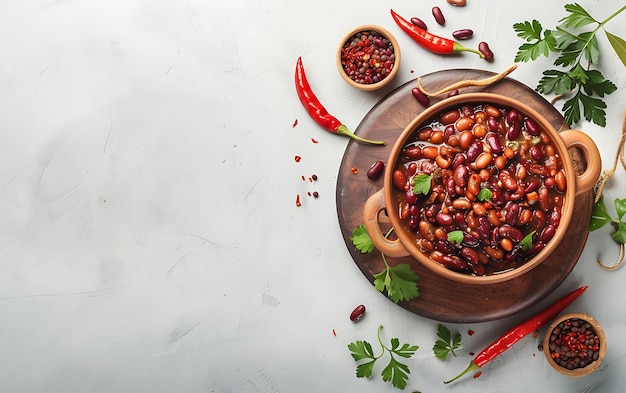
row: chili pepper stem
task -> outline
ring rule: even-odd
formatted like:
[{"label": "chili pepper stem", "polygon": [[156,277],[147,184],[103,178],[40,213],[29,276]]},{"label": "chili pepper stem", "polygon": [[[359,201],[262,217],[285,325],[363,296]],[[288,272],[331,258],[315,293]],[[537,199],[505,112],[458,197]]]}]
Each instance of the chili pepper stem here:
[{"label": "chili pepper stem", "polygon": [[479,369],[480,367],[472,360],[467,368],[462,372],[458,375],[452,379],[443,382],[444,384],[448,384],[455,381],[465,375],[471,372]]},{"label": "chili pepper stem", "polygon": [[362,138],[351,132],[348,129],[345,125],[340,125],[335,132],[338,134],[342,135],[347,136],[359,142],[377,145],[386,145],[387,143],[383,141],[375,141]]},{"label": "chili pepper stem", "polygon": [[474,53],[480,56],[480,58],[484,59],[485,57],[485,55],[478,50],[471,48],[466,47],[456,42],[455,42],[453,46],[454,48],[454,52],[457,52],[466,51]]}]

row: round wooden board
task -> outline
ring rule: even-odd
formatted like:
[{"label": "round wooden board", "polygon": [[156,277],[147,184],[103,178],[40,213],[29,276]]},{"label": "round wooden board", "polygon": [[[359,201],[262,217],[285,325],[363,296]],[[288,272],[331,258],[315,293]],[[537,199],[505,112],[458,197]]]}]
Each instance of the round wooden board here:
[{"label": "round wooden board", "polygon": [[[445,322],[459,323],[482,322],[506,317],[533,305],[552,292],[573,269],[584,247],[588,234],[587,227],[590,220],[593,204],[593,192],[589,191],[578,196],[575,201],[576,212],[561,243],[550,258],[524,276],[504,283],[485,285],[474,285],[462,284],[439,277],[424,267],[412,257],[386,258],[391,266],[407,262],[418,276],[419,297],[410,301],[400,302],[400,306],[418,315]],[[363,223],[362,209],[367,198],[383,187],[382,177],[374,182],[366,177],[366,171],[376,159],[386,162],[396,139],[413,118],[424,110],[412,95],[411,90],[417,83],[413,80],[395,89],[370,110],[355,131],[361,137],[387,141],[387,146],[373,146],[350,141],[347,147],[338,173],[336,198],[339,222],[344,239],[354,261],[370,282],[374,281],[373,275],[384,270],[385,266],[379,251],[363,254],[354,247],[350,239],[353,229]],[[529,87],[509,77],[491,86],[464,88],[459,93],[484,91],[501,94],[524,102],[535,109],[560,131],[568,128],[561,114],[548,102]],[[459,80],[485,78],[494,74],[487,71],[471,69],[455,69],[436,72],[422,77],[421,82],[426,90],[435,91]],[[570,154],[578,171],[586,165],[578,149],[570,149]],[[431,98],[431,104],[439,101],[443,98]],[[358,168],[358,173],[354,174],[351,168]]]}]

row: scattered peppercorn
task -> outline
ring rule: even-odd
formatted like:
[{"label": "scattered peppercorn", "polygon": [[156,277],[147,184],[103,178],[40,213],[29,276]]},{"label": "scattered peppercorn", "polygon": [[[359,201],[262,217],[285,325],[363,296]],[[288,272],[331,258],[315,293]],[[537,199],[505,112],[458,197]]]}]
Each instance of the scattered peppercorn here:
[{"label": "scattered peppercorn", "polygon": [[318,176],[315,174],[314,173],[311,177],[314,181],[318,180]]},{"label": "scattered peppercorn", "polygon": [[316,191],[313,192],[313,197],[317,198],[319,197],[319,193]]}]

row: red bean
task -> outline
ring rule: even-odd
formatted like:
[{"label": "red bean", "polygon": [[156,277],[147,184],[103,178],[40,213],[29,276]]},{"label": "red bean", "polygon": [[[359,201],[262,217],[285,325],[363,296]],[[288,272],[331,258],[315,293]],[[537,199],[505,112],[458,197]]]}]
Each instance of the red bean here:
[{"label": "red bean", "polygon": [[507,133],[507,139],[511,140],[512,141],[516,140],[520,134],[521,129],[521,125],[520,121],[516,119],[509,126]]},{"label": "red bean", "polygon": [[550,213],[549,222],[550,224],[556,227],[560,224],[561,216],[562,213],[560,208],[558,206],[554,206],[554,207],[551,214]]},{"label": "red bean", "polygon": [[382,173],[384,169],[385,165],[382,161],[378,160],[379,161],[374,162],[368,170],[367,172],[367,176],[368,178],[373,180],[379,178]]},{"label": "red bean", "polygon": [[478,253],[474,250],[471,248],[467,247],[463,247],[460,252],[461,256],[469,263],[473,265],[476,265],[479,261]]},{"label": "red bean", "polygon": [[426,107],[428,106],[430,102],[429,97],[424,94],[419,88],[416,87],[411,90],[412,94],[422,106]]},{"label": "red bean", "polygon": [[482,141],[478,140],[475,140],[468,148],[466,154],[466,159],[470,162],[474,162],[483,151],[483,146]]},{"label": "red bean", "polygon": [[543,157],[543,153],[541,149],[538,145],[533,145],[528,151],[528,152],[530,155],[535,161],[539,162],[541,161]]},{"label": "red bean", "polygon": [[466,0],[447,0],[448,3],[454,6],[458,6],[461,7],[466,5]]},{"label": "red bean", "polygon": [[459,186],[463,187],[466,185],[469,178],[469,170],[466,166],[462,165],[460,165],[454,170],[453,177],[455,184]]},{"label": "red bean", "polygon": [[528,131],[530,135],[536,136],[540,135],[540,131],[538,126],[534,120],[530,118],[526,118],[524,122],[526,130]]},{"label": "red bean", "polygon": [[426,239],[432,242],[433,241],[435,240],[434,229],[433,225],[429,222],[422,219],[419,223],[419,231],[421,236]]},{"label": "red bean", "polygon": [[452,34],[453,37],[460,40],[464,39],[468,39],[472,37],[473,35],[473,30],[469,29],[458,29],[460,30],[455,30]]},{"label": "red bean", "polygon": [[358,305],[351,313],[350,316],[350,320],[354,322],[355,322],[362,318],[366,310],[365,306],[361,304],[362,305]]},{"label": "red bean", "polygon": [[565,173],[562,170],[558,172],[557,173],[554,178],[555,180],[555,186],[557,190],[561,192],[565,192],[567,186]]},{"label": "red bean", "polygon": [[393,171],[392,177],[392,181],[395,187],[396,187],[400,190],[404,191],[408,180],[406,174],[401,170],[397,169]]},{"label": "red bean", "polygon": [[466,157],[464,154],[460,153],[457,154],[456,154],[452,162],[452,168],[455,169],[460,166],[465,164],[466,158]]},{"label": "red bean", "polygon": [[494,58],[494,55],[489,46],[486,42],[480,42],[478,46],[478,50],[484,55],[485,60],[492,62]]},{"label": "red bean", "polygon": [[539,240],[545,243],[552,239],[555,235],[556,229],[554,225],[548,224],[541,233]]},{"label": "red bean", "polygon": [[411,23],[416,26],[424,30],[427,30],[427,26],[424,21],[419,18],[415,17],[412,17],[410,20]]},{"label": "red bean", "polygon": [[441,123],[445,125],[449,125],[456,122],[460,117],[460,112],[457,110],[453,110],[447,112],[442,115],[440,119]]},{"label": "red bean", "polygon": [[514,242],[518,243],[522,240],[523,236],[523,233],[519,229],[508,224],[504,224],[498,228],[498,234],[503,237],[507,238],[513,241]]},{"label": "red bean", "polygon": [[436,6],[432,8],[432,13],[434,18],[439,25],[445,25],[445,18],[440,8]]},{"label": "red bean", "polygon": [[467,269],[468,268],[467,263],[461,260],[460,258],[447,255],[443,255],[441,259],[441,263],[449,268],[453,270],[462,271]]},{"label": "red bean", "polygon": [[451,244],[446,241],[440,240],[435,240],[434,245],[435,249],[441,252],[445,255],[451,255],[455,253],[455,249],[454,248]]},{"label": "red bean", "polygon": [[421,158],[422,154],[422,150],[421,147],[413,145],[408,147],[404,148],[403,152],[406,157],[413,160]]},{"label": "red bean", "polygon": [[549,197],[550,199],[549,193],[549,189],[545,186],[541,186],[538,191],[539,197],[539,207],[540,207],[542,211],[547,212],[550,210],[550,204]]},{"label": "red bean", "polygon": [[418,131],[418,139],[421,141],[425,141],[429,139],[433,131],[433,130],[431,127],[427,126],[425,127],[424,127]]},{"label": "red bean", "polygon": [[485,138],[490,148],[493,153],[501,153],[503,150],[502,146],[498,137],[495,133],[491,132],[487,134]]},{"label": "red bean", "polygon": [[439,225],[443,226],[447,226],[452,224],[453,223],[453,219],[451,215],[444,213],[438,213],[436,216],[436,220]]},{"label": "red bean", "polygon": [[520,206],[516,203],[512,203],[508,208],[505,215],[505,222],[510,225],[516,225],[517,219],[519,215],[520,210]]},{"label": "red bean", "polygon": [[489,221],[486,217],[482,216],[478,218],[478,227],[477,229],[482,238],[488,239],[491,237],[491,233],[492,229],[491,225]]},{"label": "red bean", "polygon": [[533,255],[538,253],[545,247],[545,243],[541,241],[536,241],[538,242],[533,242],[533,244],[530,250],[526,251],[530,254]]}]

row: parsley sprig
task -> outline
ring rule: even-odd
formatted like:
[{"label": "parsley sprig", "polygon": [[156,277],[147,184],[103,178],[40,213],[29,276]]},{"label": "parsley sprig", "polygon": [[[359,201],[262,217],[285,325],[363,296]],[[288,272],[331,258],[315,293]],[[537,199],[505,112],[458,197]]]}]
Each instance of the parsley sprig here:
[{"label": "parsley sprig", "polygon": [[395,356],[408,359],[418,350],[418,346],[406,343],[401,346],[398,338],[391,338],[391,346],[384,345],[381,339],[380,333],[383,327],[381,324],[377,330],[377,338],[381,348],[381,353],[375,356],[372,346],[369,342],[360,340],[350,343],[348,347],[355,362],[361,362],[356,369],[356,376],[359,378],[368,378],[372,376],[375,364],[386,352],[389,353],[390,360],[386,367],[382,370],[381,375],[384,382],[391,382],[394,387],[402,390],[406,387],[408,378],[410,371],[408,366],[400,362]]},{"label": "parsley sprig", "polygon": [[[374,275],[374,286],[380,292],[386,292],[388,297],[395,303],[405,300],[410,300],[419,297],[419,290],[416,283],[418,277],[412,270],[409,264],[399,264],[395,266],[390,266],[387,261],[384,254],[380,253],[385,264],[384,270]],[[369,253],[373,251],[375,247],[364,225],[363,224],[353,229],[351,240],[354,246],[362,253]]]},{"label": "parsley sprig", "polygon": [[591,220],[589,228],[590,232],[601,228],[607,224],[612,224],[614,230],[611,236],[612,239],[619,244],[626,244],[626,222],[622,219],[626,213],[626,198],[622,199],[616,198],[614,201],[614,206],[618,217],[611,217],[608,212],[607,208],[604,201],[604,197],[603,195],[593,207]]},{"label": "parsley sprig", "polygon": [[442,324],[438,324],[437,335],[439,338],[435,343],[433,347],[433,351],[435,355],[438,359],[444,360],[451,354],[456,357],[456,353],[454,351],[461,348],[461,342],[462,338],[460,333],[456,332],[453,336],[448,328]]},{"label": "parsley sprig", "polygon": [[[597,35],[600,30],[604,30],[608,41],[622,62],[626,67],[626,41],[604,29],[605,24],[625,10],[625,5],[601,22],[596,20],[581,6],[576,3],[564,5],[567,15],[560,20],[561,24],[554,29],[544,29],[540,22],[536,20],[515,23],[513,27],[518,36],[526,41],[519,48],[515,58],[516,62],[534,61],[541,56],[549,57],[552,52],[557,56],[553,64],[559,68],[544,71],[536,89],[541,93],[559,95],[573,94],[564,104],[562,108],[566,122],[571,126],[579,122],[582,115],[587,120],[603,127],[606,125],[606,103],[601,99],[606,95],[613,93],[617,88],[615,84],[604,77],[600,71],[590,68],[600,62],[600,52]],[[581,28],[596,26],[591,30],[582,30]]]}]

